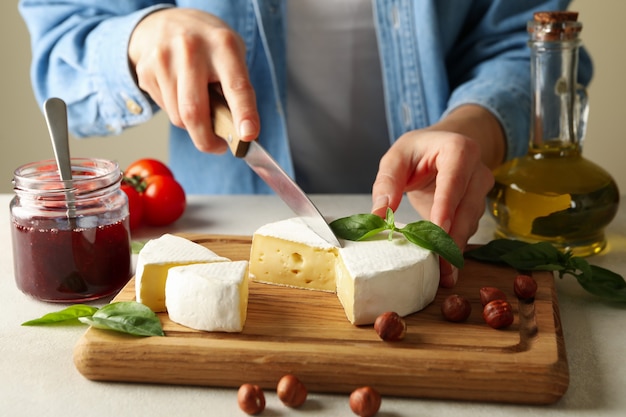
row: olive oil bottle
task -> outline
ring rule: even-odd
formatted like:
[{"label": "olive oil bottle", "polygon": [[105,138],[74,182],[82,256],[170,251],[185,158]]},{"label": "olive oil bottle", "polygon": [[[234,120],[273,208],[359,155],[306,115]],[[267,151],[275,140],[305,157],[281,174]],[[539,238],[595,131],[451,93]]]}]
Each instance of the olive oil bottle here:
[{"label": "olive oil bottle", "polygon": [[488,196],[488,207],[497,224],[496,237],[524,240],[530,242],[548,241],[563,251],[569,251],[578,256],[587,256],[601,252],[606,247],[605,228],[613,219],[619,206],[619,191],[613,177],[599,166],[582,156],[582,141],[585,132],[588,112],[586,91],[576,81],[580,32],[582,28],[575,12],[545,12],[536,14],[527,27],[530,35],[532,104],[531,109],[531,131],[527,155],[507,162],[494,171],[495,185]]}]

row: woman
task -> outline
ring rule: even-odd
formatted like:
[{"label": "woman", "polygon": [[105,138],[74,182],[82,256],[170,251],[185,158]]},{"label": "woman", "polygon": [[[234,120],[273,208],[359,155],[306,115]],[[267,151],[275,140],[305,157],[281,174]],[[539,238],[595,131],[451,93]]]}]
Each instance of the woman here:
[{"label": "woman", "polygon": [[[225,153],[225,142],[213,134],[207,85],[219,82],[243,140],[257,139],[307,192],[372,192],[372,212],[383,215],[387,207],[396,210],[404,193],[421,216],[443,227],[463,249],[484,211],[484,197],[494,182],[490,171],[504,160],[526,152],[530,109],[528,36],[525,29],[535,10],[565,10],[569,1],[444,0],[304,1],[254,0],[109,1],[85,0],[63,1],[20,0],[20,10],[31,33],[33,49],[32,79],[38,103],[54,95],[68,103],[70,128],[77,137],[111,134],[149,120],[158,109],[166,110],[172,124],[170,139],[170,166],[188,193],[267,193],[271,190],[242,162]],[[442,286],[453,286],[457,272],[442,264]],[[581,82],[589,82],[592,63],[584,53],[581,59]]]}]

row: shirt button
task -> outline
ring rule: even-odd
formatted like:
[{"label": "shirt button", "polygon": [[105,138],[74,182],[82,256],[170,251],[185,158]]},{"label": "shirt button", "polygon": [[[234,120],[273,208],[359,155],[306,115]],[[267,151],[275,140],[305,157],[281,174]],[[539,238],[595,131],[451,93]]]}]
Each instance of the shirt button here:
[{"label": "shirt button", "polygon": [[402,103],[402,115],[405,126],[410,126],[412,122],[412,115],[411,108],[406,103]]},{"label": "shirt button", "polygon": [[400,26],[400,18],[399,11],[397,5],[393,5],[391,11],[391,15],[392,27],[397,30]]},{"label": "shirt button", "polygon": [[132,114],[136,115],[141,114],[143,110],[141,106],[135,101],[129,98],[125,100],[126,107]]}]

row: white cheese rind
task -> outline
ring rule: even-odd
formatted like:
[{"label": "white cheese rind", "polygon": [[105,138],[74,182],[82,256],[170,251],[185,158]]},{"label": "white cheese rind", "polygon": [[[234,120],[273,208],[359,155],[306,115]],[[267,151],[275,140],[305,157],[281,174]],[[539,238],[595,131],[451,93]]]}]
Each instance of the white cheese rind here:
[{"label": "white cheese rind", "polygon": [[158,238],[148,241],[138,254],[137,264],[135,276],[135,282],[136,300],[146,305],[156,312],[166,311],[165,300],[165,285],[168,270],[172,267],[196,263],[226,262],[230,259],[219,256],[207,248],[182,237],[169,234],[165,234]]},{"label": "white cheese rind", "polygon": [[284,240],[303,244],[324,250],[333,249],[334,247],[310,229],[300,218],[290,218],[285,220],[266,224],[255,231],[254,236],[265,236],[276,237]]},{"label": "white cheese rind", "polygon": [[248,298],[248,261],[242,261],[228,262],[203,264],[196,264],[171,268],[169,271],[165,290],[168,315],[171,320],[184,326],[198,330],[206,331],[241,332],[246,321]]}]

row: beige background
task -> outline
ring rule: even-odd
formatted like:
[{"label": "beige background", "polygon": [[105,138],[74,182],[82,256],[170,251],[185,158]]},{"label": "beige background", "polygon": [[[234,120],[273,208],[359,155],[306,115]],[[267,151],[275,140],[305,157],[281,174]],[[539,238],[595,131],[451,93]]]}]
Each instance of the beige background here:
[{"label": "beige background", "polygon": [[[626,58],[622,28],[622,20],[626,13],[626,1],[616,0],[574,0],[571,9],[579,11],[584,27],[582,37],[585,44],[591,51],[594,59],[596,72],[589,91],[591,105],[589,127],[584,150],[586,157],[604,166],[616,179],[621,190],[626,192],[626,164],[624,160],[626,135],[622,129],[626,118],[624,102],[626,98],[626,85],[623,80]],[[3,58],[0,82],[0,192],[11,192],[11,179],[16,166],[29,162],[53,157],[44,119],[36,103],[30,86],[29,73],[30,50],[28,33],[17,11],[17,2],[5,1],[0,2],[0,48]],[[167,161],[167,117],[161,112],[157,117],[147,124],[128,130],[119,136],[81,140],[71,138],[70,146],[73,156],[102,157],[117,160],[122,167],[141,157],[154,157]]]}]

